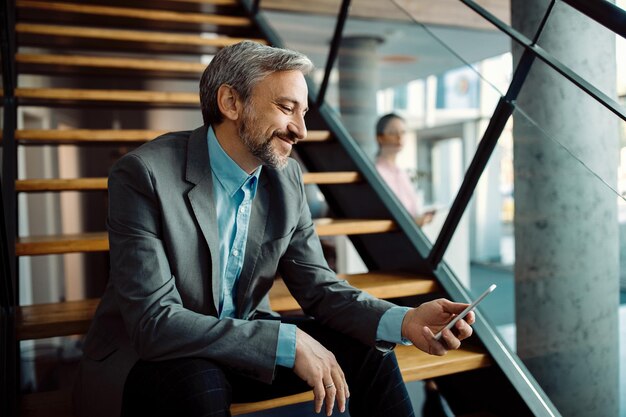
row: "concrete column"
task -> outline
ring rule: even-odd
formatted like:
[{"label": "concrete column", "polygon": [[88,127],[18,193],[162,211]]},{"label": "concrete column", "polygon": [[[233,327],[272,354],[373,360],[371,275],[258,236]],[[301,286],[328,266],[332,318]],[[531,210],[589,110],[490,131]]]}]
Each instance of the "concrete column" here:
[{"label": "concrete column", "polygon": [[[562,148],[520,119],[514,119],[515,216],[515,294],[518,353],[563,415],[568,417],[597,416],[614,417],[618,415],[618,309],[619,245],[616,196]],[[564,142],[605,180],[617,179],[618,134],[616,117],[545,65],[536,62],[518,100],[518,105],[544,129],[557,139]],[[571,68],[606,92],[616,92],[615,39],[595,23],[570,9],[564,3],[556,3],[560,10],[550,18],[549,24],[539,42],[541,46],[559,56],[566,56]],[[548,2],[544,0],[512,0],[512,25],[528,36],[537,27]],[[521,50],[515,50],[515,62],[519,61]]]},{"label": "concrete column", "polygon": [[375,126],[377,119],[376,103],[378,86],[378,61],[377,48],[383,39],[370,36],[349,36],[343,38],[338,57],[339,71],[339,82],[340,110],[343,122],[349,132],[369,157],[373,160],[377,152],[377,147],[375,135]]}]

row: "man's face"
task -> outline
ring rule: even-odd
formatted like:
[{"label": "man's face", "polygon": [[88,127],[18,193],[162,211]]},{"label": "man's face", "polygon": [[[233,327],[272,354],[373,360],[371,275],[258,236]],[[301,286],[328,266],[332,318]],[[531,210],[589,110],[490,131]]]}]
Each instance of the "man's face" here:
[{"label": "man's face", "polygon": [[245,105],[238,129],[239,136],[249,151],[265,165],[280,169],[285,167],[293,145],[306,137],[306,128],[304,120],[304,115],[308,109],[307,102],[308,89],[303,74],[298,71],[284,71],[271,74],[254,87],[251,97]]}]

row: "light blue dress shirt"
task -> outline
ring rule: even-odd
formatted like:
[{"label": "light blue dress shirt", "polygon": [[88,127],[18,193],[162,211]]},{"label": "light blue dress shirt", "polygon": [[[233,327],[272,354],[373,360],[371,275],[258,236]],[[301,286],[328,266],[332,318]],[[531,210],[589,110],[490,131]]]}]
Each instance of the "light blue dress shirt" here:
[{"label": "light blue dress shirt", "polygon": [[[237,286],[243,265],[252,203],[256,193],[261,166],[251,174],[246,173],[226,153],[218,142],[213,130],[210,126],[207,133],[207,138],[213,183],[213,190],[220,238],[219,245],[220,275],[219,318],[236,317],[236,304]],[[407,343],[401,336],[401,326],[404,316],[409,309],[405,307],[394,307],[387,311],[382,317],[377,330],[377,339],[394,343]],[[281,323],[279,329],[276,364],[290,368],[294,367],[296,350],[296,325]]]}]

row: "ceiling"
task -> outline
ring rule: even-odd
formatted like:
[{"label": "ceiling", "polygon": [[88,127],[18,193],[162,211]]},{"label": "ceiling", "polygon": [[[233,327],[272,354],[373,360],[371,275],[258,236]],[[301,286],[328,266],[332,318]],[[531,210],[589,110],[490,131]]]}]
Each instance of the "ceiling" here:
[{"label": "ceiling", "polygon": [[[490,25],[458,0],[352,0],[350,4],[350,16],[357,18],[395,20],[406,20],[415,19],[426,24],[453,26],[478,29],[491,29]],[[337,15],[342,1],[338,0],[297,1],[291,0],[261,0],[260,5],[265,10],[290,11],[308,14]],[[510,0],[475,0],[476,3],[500,19],[508,23],[510,19]]]},{"label": "ceiling", "polygon": [[[357,0],[353,2],[344,31],[344,36],[372,36],[382,40],[378,48],[379,88],[391,87],[463,66],[465,62],[472,63],[510,51],[510,40],[500,32],[474,23],[462,28],[458,22],[470,22],[469,18],[463,19],[466,14],[475,17],[475,13],[456,0],[444,18],[438,7],[429,7],[430,2],[412,0],[407,2],[414,11],[423,7],[430,10],[431,14],[425,14],[430,22],[426,25],[418,24],[391,1]],[[317,68],[324,69],[335,27],[339,1],[323,0],[315,2],[296,2],[284,0],[263,0],[261,4],[268,20],[283,40],[286,47],[305,53],[312,59]],[[295,10],[297,5],[302,10],[302,4],[315,6],[315,13]],[[435,24],[431,22],[449,20],[456,15],[456,25]],[[269,6],[281,3],[284,10],[270,10]],[[373,19],[371,15],[378,13],[385,19]],[[443,3],[450,3],[450,0],[439,0]],[[485,1],[484,3],[503,3]],[[293,11],[284,11],[288,8]]]}]

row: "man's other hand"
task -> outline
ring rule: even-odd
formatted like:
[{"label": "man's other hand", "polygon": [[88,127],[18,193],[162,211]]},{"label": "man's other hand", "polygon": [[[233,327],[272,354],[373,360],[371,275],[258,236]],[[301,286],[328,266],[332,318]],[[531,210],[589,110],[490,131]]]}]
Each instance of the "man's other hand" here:
[{"label": "man's other hand", "polygon": [[295,373],[312,387],[314,392],[314,404],[316,413],[320,412],[325,401],[327,416],[331,416],[335,400],[336,399],[338,407],[341,412],[345,411],[346,400],[350,397],[348,386],[344,374],[336,360],[334,354],[328,350],[317,341],[307,334],[299,329],[297,329],[296,338],[296,352],[294,370]]},{"label": "man's other hand", "polygon": [[458,314],[466,308],[469,304],[452,302],[446,299],[438,299],[423,304],[411,310],[406,314],[402,324],[402,337],[407,339],[424,352],[434,355],[445,355],[448,350],[459,349],[462,340],[470,336],[473,331],[471,327],[475,320],[475,316],[472,311],[463,319],[458,321],[452,330],[444,330],[440,341],[435,340],[434,333],[439,331]]}]

